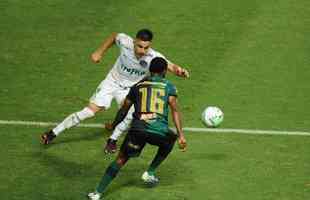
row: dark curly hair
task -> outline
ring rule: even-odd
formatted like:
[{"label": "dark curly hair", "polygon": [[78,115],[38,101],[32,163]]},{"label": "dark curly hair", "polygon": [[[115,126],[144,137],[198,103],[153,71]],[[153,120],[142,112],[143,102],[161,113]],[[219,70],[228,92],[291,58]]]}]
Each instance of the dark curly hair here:
[{"label": "dark curly hair", "polygon": [[152,59],[150,64],[150,68],[149,69],[151,73],[153,73],[162,74],[166,72],[168,63],[164,58],[158,57],[156,57]]}]

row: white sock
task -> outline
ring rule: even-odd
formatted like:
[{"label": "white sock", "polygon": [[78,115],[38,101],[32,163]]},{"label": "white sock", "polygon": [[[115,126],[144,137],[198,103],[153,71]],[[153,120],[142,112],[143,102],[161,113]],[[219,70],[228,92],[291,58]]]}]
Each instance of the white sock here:
[{"label": "white sock", "polygon": [[78,112],[76,112],[70,115],[66,118],[59,124],[53,129],[53,132],[56,134],[54,135],[58,135],[65,130],[77,125],[82,121],[88,118],[94,117],[95,113],[87,107],[84,108],[84,109]]},{"label": "white sock", "polygon": [[113,131],[112,135],[109,137],[114,140],[118,140],[118,139],[122,134],[123,133],[128,130],[129,126],[130,125],[127,125],[123,120],[121,123],[117,125]]},{"label": "white sock", "polygon": [[122,134],[128,130],[131,124],[133,118],[132,115],[134,111],[134,106],[132,106],[128,112],[128,113],[123,121],[116,126],[111,136],[109,137],[114,140],[118,140],[118,139]]}]

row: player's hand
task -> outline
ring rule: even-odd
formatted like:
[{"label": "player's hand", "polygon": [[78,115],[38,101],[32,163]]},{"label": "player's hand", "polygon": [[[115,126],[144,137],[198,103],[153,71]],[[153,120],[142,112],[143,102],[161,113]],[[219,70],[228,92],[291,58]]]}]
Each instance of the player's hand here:
[{"label": "player's hand", "polygon": [[189,78],[189,71],[187,69],[183,68],[181,71],[181,76],[185,78]]},{"label": "player's hand", "polygon": [[189,71],[187,69],[179,67],[180,68],[177,68],[176,72],[178,76],[185,78],[189,78]]},{"label": "player's hand", "polygon": [[113,131],[113,128],[112,123],[108,122],[109,123],[105,123],[105,129],[109,131]]},{"label": "player's hand", "polygon": [[95,51],[95,52],[91,54],[91,61],[95,63],[99,63],[101,61],[102,57],[102,56],[99,52]]},{"label": "player's hand", "polygon": [[185,138],[180,136],[178,140],[179,148],[179,150],[180,148],[182,152],[185,152],[186,150],[187,144]]}]

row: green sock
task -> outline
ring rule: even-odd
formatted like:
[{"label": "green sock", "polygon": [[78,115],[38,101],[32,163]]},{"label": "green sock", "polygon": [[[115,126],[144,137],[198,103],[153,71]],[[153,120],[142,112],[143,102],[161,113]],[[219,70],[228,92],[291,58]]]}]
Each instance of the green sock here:
[{"label": "green sock", "polygon": [[109,166],[106,171],[99,184],[96,189],[97,192],[102,193],[104,192],[106,188],[112,181],[115,178],[121,167],[115,162],[117,161],[113,161]]},{"label": "green sock", "polygon": [[155,171],[161,163],[165,160],[166,156],[162,156],[158,154],[157,154],[150,165],[147,171],[149,175],[155,175]]}]

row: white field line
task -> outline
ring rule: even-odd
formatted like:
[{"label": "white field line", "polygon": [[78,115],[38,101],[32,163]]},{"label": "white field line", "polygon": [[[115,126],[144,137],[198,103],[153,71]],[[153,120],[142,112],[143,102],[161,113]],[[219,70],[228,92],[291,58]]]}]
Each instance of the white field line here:
[{"label": "white field line", "polygon": [[[247,129],[243,129],[213,128],[202,128],[184,127],[183,129],[184,131],[197,132],[201,132],[222,133],[235,133],[246,134],[267,135],[293,135],[310,136],[310,132],[296,131],[288,131],[268,130]],[[0,120],[0,125],[13,125],[30,126],[45,127],[54,126],[58,123],[54,122],[46,122],[28,121],[24,121],[4,120]],[[103,128],[104,126],[103,124],[85,123],[83,124],[79,124],[78,127],[99,128]]]}]

